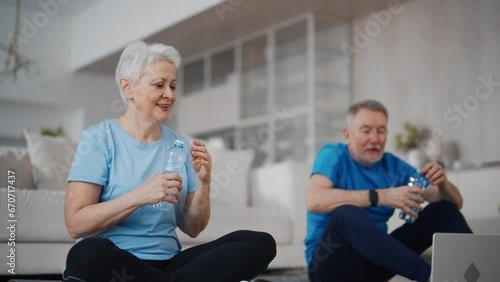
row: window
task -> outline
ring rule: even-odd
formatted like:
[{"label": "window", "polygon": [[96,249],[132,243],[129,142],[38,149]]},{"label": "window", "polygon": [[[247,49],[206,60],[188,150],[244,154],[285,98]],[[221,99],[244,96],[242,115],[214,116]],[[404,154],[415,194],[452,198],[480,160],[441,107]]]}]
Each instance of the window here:
[{"label": "window", "polygon": [[241,118],[244,119],[260,116],[268,113],[267,101],[268,99],[268,75],[266,55],[267,45],[267,40],[265,35],[244,43],[242,47],[241,101]]},{"label": "window", "polygon": [[225,83],[227,81],[229,76],[234,74],[234,50],[232,47],[231,49],[218,53],[212,56],[211,63],[211,86],[214,86]]},{"label": "window", "polygon": [[183,71],[183,94],[186,95],[192,94],[194,92],[203,90],[204,80],[204,60],[202,59],[185,65]]}]

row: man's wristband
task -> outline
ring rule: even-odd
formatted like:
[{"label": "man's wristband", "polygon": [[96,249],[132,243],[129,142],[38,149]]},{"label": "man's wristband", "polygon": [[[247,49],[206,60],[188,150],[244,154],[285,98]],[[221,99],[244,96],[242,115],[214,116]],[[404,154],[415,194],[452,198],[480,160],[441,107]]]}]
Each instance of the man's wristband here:
[{"label": "man's wristband", "polygon": [[377,206],[378,204],[378,192],[375,190],[369,190],[369,196],[370,206]]}]

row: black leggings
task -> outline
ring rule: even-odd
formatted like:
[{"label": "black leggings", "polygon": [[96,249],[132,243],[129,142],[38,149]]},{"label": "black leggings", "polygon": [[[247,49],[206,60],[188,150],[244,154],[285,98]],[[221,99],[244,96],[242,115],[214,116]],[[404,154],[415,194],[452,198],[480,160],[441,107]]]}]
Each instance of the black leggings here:
[{"label": "black leggings", "polygon": [[456,205],[449,202],[441,201],[430,204],[421,213],[414,224],[407,223],[395,230],[389,235],[374,223],[363,208],[347,205],[336,208],[331,214],[330,220],[315,250],[308,269],[310,280],[314,282],[333,281],[389,281],[396,273],[412,280],[428,282],[432,267],[420,257],[421,253],[431,246],[433,234],[437,232],[456,233],[472,233],[472,232]]},{"label": "black leggings", "polygon": [[135,281],[139,282],[146,281],[150,282],[161,281],[190,281],[238,282],[242,280],[250,280],[264,271],[276,255],[276,243],[272,236],[267,233],[243,230],[230,233],[214,241],[190,248],[181,252],[171,259],[163,261],[154,261],[142,260],[128,252],[117,247],[112,241],[102,238],[89,238],[81,241],[71,248],[68,254],[66,265],[66,269],[63,274],[63,281],[85,281],[90,282],[97,281],[114,282]]}]

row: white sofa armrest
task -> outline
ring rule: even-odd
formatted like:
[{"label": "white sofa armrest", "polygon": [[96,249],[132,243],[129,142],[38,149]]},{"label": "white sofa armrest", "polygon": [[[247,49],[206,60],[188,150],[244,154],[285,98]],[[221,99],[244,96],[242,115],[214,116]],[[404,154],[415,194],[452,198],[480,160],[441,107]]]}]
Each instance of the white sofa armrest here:
[{"label": "white sofa armrest", "polygon": [[288,161],[253,169],[251,177],[251,206],[260,207],[273,210],[287,215],[293,223],[293,229],[292,240],[294,244],[302,243],[306,233],[306,190],[311,168],[311,165],[307,163],[301,163],[294,161]]}]

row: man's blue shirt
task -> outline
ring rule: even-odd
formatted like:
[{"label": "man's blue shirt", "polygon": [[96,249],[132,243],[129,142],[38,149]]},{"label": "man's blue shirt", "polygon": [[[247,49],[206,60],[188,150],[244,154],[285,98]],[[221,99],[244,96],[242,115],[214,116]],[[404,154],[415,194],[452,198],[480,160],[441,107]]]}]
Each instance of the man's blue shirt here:
[{"label": "man's blue shirt", "polygon": [[[340,143],[338,144],[327,144],[321,149],[316,158],[312,169],[311,176],[315,174],[320,174],[330,179],[333,183],[333,187],[350,191],[361,190],[382,189],[407,185],[410,177],[417,170],[391,153],[385,153],[380,161],[376,162],[370,167],[363,166],[352,158],[349,152],[346,144]],[[330,213],[318,213],[307,211],[307,235],[304,241],[306,246],[306,259],[309,264],[316,246],[330,218]],[[365,208],[370,218],[381,228],[387,231],[387,222],[394,212],[394,208],[388,206],[366,207]]]}]

